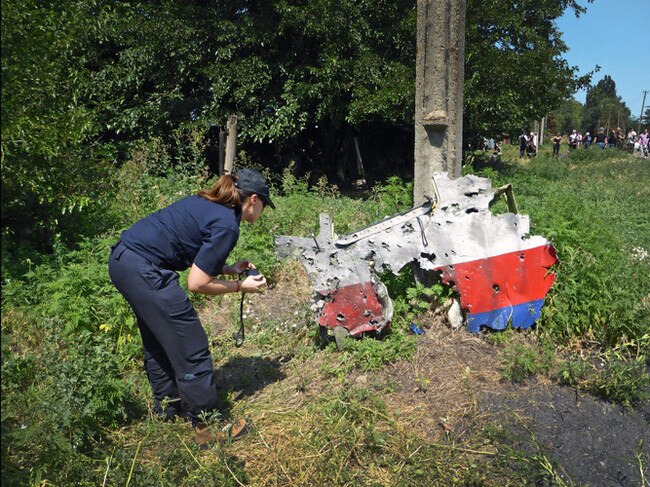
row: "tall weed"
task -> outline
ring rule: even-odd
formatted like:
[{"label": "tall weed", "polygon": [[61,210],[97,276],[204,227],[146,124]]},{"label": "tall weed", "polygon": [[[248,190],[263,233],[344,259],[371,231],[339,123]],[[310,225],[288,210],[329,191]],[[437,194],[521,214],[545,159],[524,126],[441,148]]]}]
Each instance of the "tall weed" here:
[{"label": "tall weed", "polygon": [[648,363],[648,353],[650,349],[650,334],[646,334],[638,340],[638,347],[626,346],[615,349],[609,349],[601,353],[585,357],[572,358],[561,365],[558,372],[559,377],[562,382],[597,395],[629,406],[636,403],[650,399],[650,376],[647,371]]}]

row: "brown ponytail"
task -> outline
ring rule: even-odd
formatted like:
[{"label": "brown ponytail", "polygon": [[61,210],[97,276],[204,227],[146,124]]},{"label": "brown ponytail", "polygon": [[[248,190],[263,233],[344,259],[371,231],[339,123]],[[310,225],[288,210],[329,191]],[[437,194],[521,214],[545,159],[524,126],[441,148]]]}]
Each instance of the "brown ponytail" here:
[{"label": "brown ponytail", "polygon": [[199,190],[198,195],[211,201],[225,206],[231,208],[238,206],[241,206],[244,200],[249,194],[235,187],[236,176],[230,175],[224,175],[219,178],[209,190]]}]

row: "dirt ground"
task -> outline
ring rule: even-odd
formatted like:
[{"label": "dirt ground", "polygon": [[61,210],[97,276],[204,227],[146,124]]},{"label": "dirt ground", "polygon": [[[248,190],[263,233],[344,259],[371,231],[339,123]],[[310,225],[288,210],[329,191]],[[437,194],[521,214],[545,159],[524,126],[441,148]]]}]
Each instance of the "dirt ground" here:
[{"label": "dirt ground", "polygon": [[645,485],[648,485],[648,461],[650,457],[650,408],[646,403],[631,410],[579,393],[573,389],[551,384],[544,387],[530,386],[518,389],[511,388],[484,394],[482,401],[504,423],[509,425],[507,429],[518,446],[533,453],[540,449],[559,465],[559,474],[565,481],[569,479],[578,485],[601,486],[643,486],[640,468],[644,468]]},{"label": "dirt ground", "polygon": [[631,409],[604,401],[543,378],[519,386],[500,380],[498,351],[481,337],[460,330],[452,331],[441,322],[421,337],[415,360],[390,366],[376,376],[390,376],[397,384],[396,392],[384,398],[388,403],[413,419],[413,427],[425,428],[433,439],[443,431],[458,437],[473,434],[472,426],[490,421],[503,427],[513,447],[537,455],[544,455],[551,461],[560,479],[568,484],[602,487],[616,486],[643,487],[642,474],[648,486],[650,455],[650,403],[640,404]]},{"label": "dirt ground", "polygon": [[[450,328],[442,314],[430,313],[420,319],[427,332],[419,336],[416,356],[411,360],[389,365],[380,371],[354,372],[348,381],[353,384],[372,385],[378,390],[384,390],[383,397],[389,411],[406,427],[435,442],[442,437],[471,438],[478,425],[497,424],[501,426],[512,446],[533,456],[548,458],[554,467],[559,484],[600,487],[616,486],[637,487],[650,486],[650,404],[641,404],[629,409],[583,394],[545,378],[538,378],[522,385],[503,382],[500,372],[500,349],[481,336]],[[295,326],[304,326],[304,315],[309,302],[309,284],[297,266],[263,295],[247,296],[245,303],[247,324],[252,328],[272,321],[276,333],[292,333]],[[318,378],[305,379],[305,370],[314,368],[306,364],[298,376],[291,358],[280,352],[274,357],[232,358],[218,366],[217,381],[222,389],[240,383],[235,400],[243,395],[255,397],[271,382],[305,383],[304,394],[318,394]],[[210,323],[212,334],[231,337],[234,317],[223,313],[224,308],[234,308],[230,306],[206,307],[202,312],[203,323]],[[514,334],[514,340],[530,340],[528,333]]]}]

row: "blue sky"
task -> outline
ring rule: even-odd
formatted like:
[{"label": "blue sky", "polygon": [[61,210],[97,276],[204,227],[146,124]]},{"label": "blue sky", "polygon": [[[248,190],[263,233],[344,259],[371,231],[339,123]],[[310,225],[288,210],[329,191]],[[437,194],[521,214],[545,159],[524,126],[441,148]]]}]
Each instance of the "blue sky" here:
[{"label": "blue sky", "polygon": [[[602,68],[591,77],[594,85],[607,74],[616,82],[617,93],[631,110],[633,116],[638,117],[641,111],[644,89],[649,91],[645,101],[646,109],[650,104],[650,0],[596,0],[592,3],[583,0],[579,2],[587,8],[587,12],[577,19],[570,9],[556,22],[569,49],[563,56],[571,66],[578,66],[580,74],[586,74],[598,65]],[[574,95],[577,100],[584,104],[586,93],[582,91]]]}]

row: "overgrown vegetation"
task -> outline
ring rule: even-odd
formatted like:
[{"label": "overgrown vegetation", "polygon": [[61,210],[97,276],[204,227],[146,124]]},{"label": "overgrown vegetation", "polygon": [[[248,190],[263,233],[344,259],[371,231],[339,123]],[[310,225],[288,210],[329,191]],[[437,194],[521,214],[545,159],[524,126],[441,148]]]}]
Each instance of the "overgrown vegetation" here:
[{"label": "overgrown vegetation", "polygon": [[[395,385],[350,381],[353,376],[373,373],[396,362],[412,360],[419,339],[408,332],[409,326],[430,311],[431,302],[444,302],[450,291],[439,285],[429,289],[414,285],[407,271],[388,282],[395,306],[394,325],[383,340],[350,341],[344,352],[319,348],[308,309],[295,315],[284,329],[270,319],[248,333],[248,348],[234,349],[224,335],[211,336],[216,363],[239,365],[251,375],[240,377],[243,390],[262,380],[269,392],[252,400],[236,400],[231,391],[223,396],[233,415],[250,415],[258,426],[249,439],[202,454],[192,443],[186,423],[161,423],[149,417],[149,389],[141,369],[139,337],[131,312],[109,281],[106,264],[109,247],[123,227],[146,213],[209,184],[195,158],[188,157],[186,167],[164,170],[166,149],[148,143],[121,168],[95,216],[110,224],[110,229],[82,241],[71,251],[61,241],[51,256],[2,254],[2,484],[11,485],[236,485],[240,482],[261,485],[379,484],[384,485],[460,484],[469,485],[520,485],[526,482],[553,482],[558,473],[544,453],[532,458],[513,450],[500,428],[485,421],[472,422],[472,434],[430,438],[405,425],[409,414],[391,408],[383,398]],[[630,407],[647,398],[650,289],[650,221],[649,171],[647,162],[613,151],[579,151],[566,158],[553,159],[544,154],[526,163],[511,158],[507,148],[503,167],[479,170],[494,178],[494,185],[512,181],[521,211],[531,215],[533,233],[547,236],[556,246],[560,260],[557,283],[551,290],[536,330],[523,333],[512,330],[487,335],[507,380],[524,383],[539,374]],[[273,256],[272,235],[309,235],[316,230],[318,211],[328,211],[340,233],[357,228],[409,207],[411,186],[393,178],[359,199],[347,198],[324,180],[314,187],[288,170],[275,180],[277,211],[266,211],[259,226],[244,227],[234,258],[245,256],[258,263],[273,283],[290,270]],[[215,302],[236,312],[234,303],[225,299],[199,300],[199,306]],[[288,361],[280,373],[274,354]],[[419,380],[422,393],[434,385]]]},{"label": "overgrown vegetation", "polygon": [[[93,0],[2,0],[2,235],[4,247],[12,243],[51,251],[59,239],[68,244],[98,228],[113,228],[102,217],[92,220],[87,216],[102,207],[107,182],[116,168],[142,150],[142,146],[174,146],[166,155],[174,165],[192,160],[184,150],[200,147],[213,172],[217,171],[219,130],[231,113],[239,116],[238,145],[266,167],[280,173],[293,160],[300,172],[349,182],[364,176],[357,168],[356,143],[364,159],[373,163],[364,171],[372,182],[394,174],[411,174],[415,75],[416,3],[412,0],[288,2],[284,0],[207,2],[195,0],[97,2]],[[560,58],[566,48],[554,23],[566,10],[585,11],[579,0],[545,0],[530,4],[506,0],[491,2],[469,1],[467,11],[465,126],[468,137],[510,129],[542,116],[587,80]],[[537,81],[544,76],[551,91]]]}]

